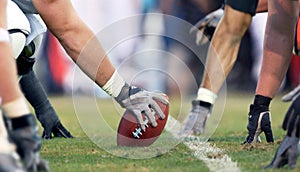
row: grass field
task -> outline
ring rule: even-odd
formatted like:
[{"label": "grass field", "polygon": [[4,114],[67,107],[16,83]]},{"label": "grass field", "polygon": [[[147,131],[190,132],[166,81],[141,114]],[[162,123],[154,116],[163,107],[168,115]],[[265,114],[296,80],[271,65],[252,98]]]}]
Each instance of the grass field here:
[{"label": "grass field", "polygon": [[[98,126],[96,121],[91,118],[95,116],[93,109],[93,105],[83,98],[76,102],[76,106],[81,106],[74,109],[73,101],[71,97],[51,97],[51,101],[58,113],[63,123],[71,132],[77,138],[71,139],[56,139],[43,141],[41,153],[44,158],[48,160],[52,171],[125,171],[154,172],[159,171],[164,172],[169,171],[175,172],[210,171],[205,163],[194,157],[192,152],[182,143],[171,145],[175,142],[168,143],[166,139],[159,142],[164,143],[153,151],[160,151],[165,153],[152,158],[138,159],[123,158],[134,156],[140,152],[144,153],[148,151],[151,155],[153,149],[143,148],[136,151],[131,149],[120,149],[113,145],[115,141],[111,134],[107,134],[107,130],[100,121]],[[263,143],[257,145],[253,148],[242,148],[240,144],[244,140],[247,133],[246,129],[248,108],[253,96],[249,94],[229,94],[226,99],[226,103],[223,116],[214,134],[210,137],[209,142],[217,147],[224,149],[224,153],[228,154],[237,164],[241,171],[273,171],[261,169],[270,162],[284,134],[280,127],[285,112],[289,105],[280,101],[280,95],[271,103],[272,123],[275,140],[275,144],[267,144],[262,137]],[[111,100],[97,100],[96,104],[105,118],[107,124],[114,130],[117,128],[119,117],[113,107]],[[87,135],[91,136],[93,130],[95,130],[96,136],[103,137],[100,143],[107,143],[107,146],[99,147],[96,138],[96,143],[92,142]],[[174,99],[171,103],[171,113],[175,118],[180,109],[179,102]],[[169,145],[173,146],[170,150],[162,148]],[[88,132],[84,132],[80,124],[83,124],[83,128],[87,129]],[[299,162],[297,168],[293,171],[300,171]],[[276,171],[291,171],[288,169],[275,170]],[[183,106],[189,108],[189,101]],[[84,113],[86,114],[75,115],[75,109],[76,113]],[[212,155],[211,158],[219,158]],[[82,112],[77,109],[84,109]],[[116,154],[124,157],[115,156]]]}]

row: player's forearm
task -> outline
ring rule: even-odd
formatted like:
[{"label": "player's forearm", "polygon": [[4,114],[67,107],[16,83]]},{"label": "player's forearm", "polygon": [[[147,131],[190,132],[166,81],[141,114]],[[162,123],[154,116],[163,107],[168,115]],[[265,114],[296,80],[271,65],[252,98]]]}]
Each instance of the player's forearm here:
[{"label": "player's forearm", "polygon": [[270,9],[269,8],[270,15],[267,21],[265,38],[264,49],[264,54],[261,72],[257,87],[256,94],[262,95],[268,97],[273,98],[277,92],[285,75],[289,65],[292,54],[292,50],[294,37],[294,29],[297,21],[298,15],[298,11],[294,9],[296,1],[287,1],[284,7],[279,8],[280,4],[276,1],[272,1],[272,4],[269,5]]},{"label": "player's forearm", "polygon": [[[83,27],[74,29],[74,31],[69,33],[69,35],[63,35],[61,42],[67,52],[71,57],[84,72],[93,80],[95,80],[98,85],[103,86],[108,80],[112,75],[115,70],[114,66],[111,63],[97,38],[87,26],[83,25],[81,26]],[[75,34],[77,33],[83,33],[81,34]]]},{"label": "player's forearm", "polygon": [[68,0],[61,1],[59,0],[47,0],[43,1],[37,0],[32,0],[39,13],[45,22],[48,28],[59,40],[67,52],[70,56],[89,77],[101,86],[103,86],[109,79],[112,75],[115,69],[107,57],[103,49],[93,33],[83,22],[76,13],[70,1]]}]

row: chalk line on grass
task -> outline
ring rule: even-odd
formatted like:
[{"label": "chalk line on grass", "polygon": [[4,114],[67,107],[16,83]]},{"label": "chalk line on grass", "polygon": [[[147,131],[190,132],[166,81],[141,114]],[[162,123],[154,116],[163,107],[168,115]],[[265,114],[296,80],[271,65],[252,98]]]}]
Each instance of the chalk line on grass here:
[{"label": "chalk line on grass", "polygon": [[[233,162],[229,156],[225,153],[224,154],[224,150],[217,147],[208,142],[198,141],[199,140],[195,140],[191,141],[183,141],[184,144],[191,150],[192,150],[195,157],[201,160],[207,165],[210,170],[210,171],[217,172],[240,172],[241,170],[237,167],[237,162]],[[166,126],[166,130],[172,134],[173,136],[178,137],[178,134],[181,127],[181,123],[169,115],[168,120]]]}]

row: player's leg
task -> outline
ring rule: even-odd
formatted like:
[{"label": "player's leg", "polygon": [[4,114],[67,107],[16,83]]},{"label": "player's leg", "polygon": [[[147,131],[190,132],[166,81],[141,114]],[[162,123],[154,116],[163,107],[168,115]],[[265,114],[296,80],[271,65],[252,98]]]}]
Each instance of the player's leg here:
[{"label": "player's leg", "polygon": [[[30,112],[29,108],[25,99],[19,87],[16,67],[15,60],[13,57],[13,53],[10,47],[10,42],[5,42],[0,46],[1,52],[8,51],[5,56],[2,52],[0,59],[0,66],[2,70],[0,74],[0,94],[2,98],[3,109],[6,115],[9,120],[8,130],[9,136],[16,145],[18,152],[22,158],[24,165],[27,170],[39,168],[43,163],[43,168],[47,170],[47,165],[40,159],[38,155],[41,144],[41,140],[38,134],[34,116]],[[11,3],[11,1],[8,2]]]},{"label": "player's leg", "polygon": [[[3,120],[2,112],[0,112],[0,146],[1,144],[0,151],[0,171],[7,172],[18,172],[25,171],[25,170],[22,165],[19,161],[20,159],[17,153],[16,152],[16,146],[9,142],[8,137],[7,131]],[[1,6],[0,8],[1,10]]]},{"label": "player's leg", "polygon": [[[295,168],[296,166],[297,159],[299,155],[299,145],[300,123],[300,95],[291,93],[293,101],[286,114],[283,122],[282,126],[284,130],[287,130],[287,133],[276,152],[276,153],[272,161],[266,168],[280,168],[285,166],[286,165],[291,168]],[[299,87],[298,90],[299,92]]]},{"label": "player's leg", "polygon": [[203,77],[203,81],[202,82],[201,87],[207,89],[216,94],[217,94],[225,80],[225,79],[231,70],[236,60],[241,40],[244,34],[248,28],[250,24],[252,17],[251,15],[246,13],[237,11],[228,5],[226,5],[223,18],[221,20],[216,30],[212,39],[210,47],[208,53],[206,64],[206,71]]},{"label": "player's leg", "polygon": [[193,101],[193,108],[187,119],[186,119],[184,128],[191,128],[189,120],[192,120],[195,124],[193,129],[192,129],[194,133],[200,133],[204,131],[205,123],[207,117],[210,113],[212,106],[214,103],[218,93],[225,80],[232,68],[236,60],[241,41],[246,31],[250,25],[252,17],[255,13],[258,1],[259,0],[249,0],[243,1],[231,0],[227,0],[225,5],[224,14],[219,23],[216,29],[211,42],[208,52],[205,68],[206,70],[204,74],[202,82],[197,95],[196,101]]},{"label": "player's leg", "polygon": [[66,137],[70,138],[72,136],[64,127],[61,123],[54,109],[50,103],[47,96],[34,72],[32,69],[35,61],[35,57],[37,54],[41,44],[42,38],[42,34],[46,29],[43,22],[39,20],[38,16],[30,15],[26,16],[14,2],[9,2],[8,11],[8,28],[10,35],[15,59],[17,60],[18,73],[20,77],[20,85],[23,92],[26,98],[33,107],[36,113],[38,119],[41,123],[44,128],[43,137],[47,138],[51,138],[52,130],[56,136]]},{"label": "player's leg", "polygon": [[24,48],[22,52],[17,59],[18,74],[20,75],[20,85],[23,93],[26,98],[32,106],[38,119],[41,123],[44,129],[42,137],[46,139],[52,139],[52,132],[55,137],[60,137],[71,138],[73,137],[67,129],[62,125],[60,120],[56,112],[50,102],[38,78],[33,70],[33,66],[35,62],[35,57],[38,51],[41,44],[42,35],[37,36],[29,45]]},{"label": "player's leg", "polygon": [[[8,135],[3,120],[2,114],[0,111],[0,146],[0,171],[4,171],[11,172],[16,171],[20,172],[25,171],[22,166],[18,160],[17,156],[15,154],[15,149],[13,145],[8,141]],[[0,61],[2,61],[2,59],[10,58],[11,52],[9,45],[9,36],[7,31],[6,30],[6,15],[7,1],[5,0],[0,0],[0,49],[1,53],[0,57]]]},{"label": "player's leg", "polygon": [[[273,137],[272,135],[270,118],[269,107],[270,102],[277,92],[287,71],[292,55],[292,50],[296,23],[298,16],[298,1],[292,1],[278,0],[276,1],[269,1],[268,7],[269,13],[266,27],[263,60],[259,80],[257,86],[254,102],[250,107],[248,130],[248,136],[246,139],[245,143],[251,143],[257,140],[258,133],[264,132],[268,142],[273,142]],[[261,121],[261,123],[256,123],[257,119]]]}]

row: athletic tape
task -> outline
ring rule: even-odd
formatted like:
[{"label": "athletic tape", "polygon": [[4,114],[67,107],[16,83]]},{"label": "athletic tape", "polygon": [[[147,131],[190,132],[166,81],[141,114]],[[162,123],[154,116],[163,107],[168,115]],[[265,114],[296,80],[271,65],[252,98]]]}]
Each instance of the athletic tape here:
[{"label": "athletic tape", "polygon": [[214,104],[217,97],[217,95],[211,91],[205,88],[199,88],[197,96],[197,100],[199,100],[213,104]]},{"label": "athletic tape", "polygon": [[111,96],[116,97],[119,95],[122,89],[125,84],[125,82],[121,76],[116,72],[118,71],[115,71],[111,77],[107,82],[102,88],[103,90]]},{"label": "athletic tape", "polygon": [[10,41],[9,34],[7,30],[3,28],[0,28],[0,42],[9,42]]}]

